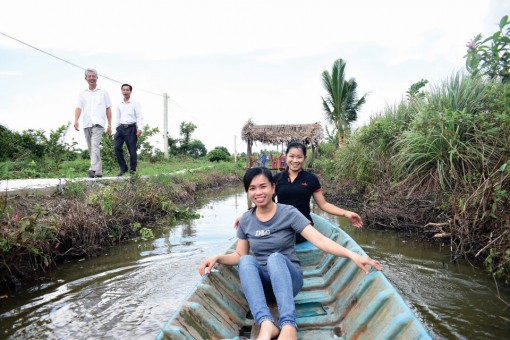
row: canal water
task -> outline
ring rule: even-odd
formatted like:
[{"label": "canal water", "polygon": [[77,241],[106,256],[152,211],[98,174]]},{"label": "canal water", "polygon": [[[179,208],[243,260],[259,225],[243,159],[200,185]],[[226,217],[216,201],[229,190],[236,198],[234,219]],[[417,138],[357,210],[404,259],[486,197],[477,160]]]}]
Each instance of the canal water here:
[{"label": "canal water", "polygon": [[[169,317],[200,279],[197,268],[202,259],[213,254],[223,253],[234,240],[233,221],[249,207],[246,196],[241,188],[235,188],[208,198],[198,211],[201,218],[162,231],[152,240],[131,242],[106,250],[101,256],[65,264],[32,287],[0,298],[0,339],[154,339]],[[331,218],[352,236],[370,256],[381,261],[386,275],[426,327],[434,339],[508,339],[510,335],[510,289],[497,284],[483,272],[463,262],[450,263],[448,245],[431,245],[409,240],[404,236],[390,232],[359,230],[347,226],[347,221],[315,212]]]}]

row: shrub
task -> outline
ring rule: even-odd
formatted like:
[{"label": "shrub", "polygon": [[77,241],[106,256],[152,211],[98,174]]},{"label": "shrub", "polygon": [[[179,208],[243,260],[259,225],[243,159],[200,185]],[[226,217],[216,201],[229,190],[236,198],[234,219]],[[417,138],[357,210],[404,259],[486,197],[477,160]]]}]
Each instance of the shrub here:
[{"label": "shrub", "polygon": [[194,140],[190,143],[189,148],[187,152],[188,155],[194,158],[197,158],[205,156],[207,154],[207,150],[204,144],[199,140]]},{"label": "shrub", "polygon": [[480,74],[491,79],[501,79],[503,83],[510,82],[510,23],[508,20],[508,15],[504,15],[500,21],[499,26],[499,30],[489,37],[483,40],[480,33],[467,44],[468,50],[466,56],[466,67],[469,72],[474,75]]},{"label": "shrub", "polygon": [[228,152],[227,148],[223,147],[216,147],[208,153],[207,158],[208,156],[209,161],[213,162],[226,161],[230,161],[231,159],[230,153]]}]

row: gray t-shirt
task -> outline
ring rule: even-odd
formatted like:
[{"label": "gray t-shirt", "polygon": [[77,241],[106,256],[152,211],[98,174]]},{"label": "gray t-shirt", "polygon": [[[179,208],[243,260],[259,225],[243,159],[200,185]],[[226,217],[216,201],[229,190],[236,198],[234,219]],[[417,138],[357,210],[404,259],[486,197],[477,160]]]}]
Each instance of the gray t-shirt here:
[{"label": "gray t-shirt", "polygon": [[295,247],[295,243],[296,233],[301,233],[306,226],[311,222],[306,218],[293,206],[282,204],[277,204],[277,208],[273,217],[269,220],[265,222],[261,222],[256,216],[251,209],[242,215],[237,232],[238,239],[248,240],[250,249],[261,266],[265,269],[268,256],[273,253],[277,252],[286,256],[294,263],[300,267],[300,262],[296,254]]}]

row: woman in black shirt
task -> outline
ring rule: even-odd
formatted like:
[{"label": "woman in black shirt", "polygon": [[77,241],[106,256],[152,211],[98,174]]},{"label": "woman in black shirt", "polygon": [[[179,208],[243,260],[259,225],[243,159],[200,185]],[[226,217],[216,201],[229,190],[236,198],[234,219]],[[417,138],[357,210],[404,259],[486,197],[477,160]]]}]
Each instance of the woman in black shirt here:
[{"label": "woman in black shirt", "polygon": [[[276,194],[278,203],[288,204],[296,207],[313,225],[313,221],[310,214],[310,199],[313,196],[315,202],[320,209],[330,214],[348,218],[354,227],[358,228],[362,227],[363,223],[361,218],[357,213],[340,208],[326,201],[321,189],[321,185],[319,179],[313,174],[307,171],[303,170],[303,165],[306,159],[306,148],[304,144],[297,142],[292,142],[287,146],[286,153],[286,158],[287,168],[273,177],[276,184]],[[305,242],[304,238],[297,234],[296,243]]]}]

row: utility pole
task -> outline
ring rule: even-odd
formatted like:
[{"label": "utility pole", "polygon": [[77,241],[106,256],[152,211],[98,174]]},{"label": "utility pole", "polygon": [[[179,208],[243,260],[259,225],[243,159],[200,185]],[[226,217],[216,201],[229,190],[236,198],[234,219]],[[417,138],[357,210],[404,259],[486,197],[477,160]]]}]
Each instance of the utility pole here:
[{"label": "utility pole", "polygon": [[169,158],[168,141],[168,101],[169,97],[166,92],[163,95],[164,104],[163,135],[163,148],[165,160]]},{"label": "utility pole", "polygon": [[237,163],[237,157],[236,142],[236,136],[234,136],[234,153],[235,163]]}]

